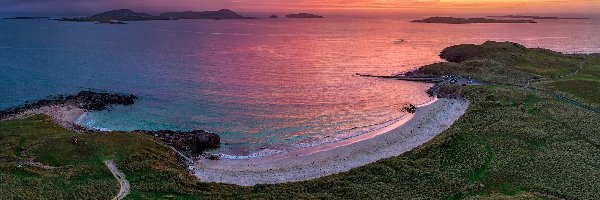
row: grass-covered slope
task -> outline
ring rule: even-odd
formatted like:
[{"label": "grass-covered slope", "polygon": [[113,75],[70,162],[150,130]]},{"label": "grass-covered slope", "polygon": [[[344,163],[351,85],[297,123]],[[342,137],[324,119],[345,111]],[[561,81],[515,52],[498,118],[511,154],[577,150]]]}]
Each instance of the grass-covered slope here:
[{"label": "grass-covered slope", "polygon": [[[185,191],[181,182],[194,182],[193,178],[188,176],[176,159],[175,154],[167,147],[157,142],[152,138],[142,134],[117,132],[105,133],[77,134],[58,127],[46,116],[34,116],[29,118],[9,121],[0,121],[0,199],[106,199],[115,195],[119,189],[117,181],[106,167],[102,161],[111,159],[116,161],[120,169],[126,173],[127,177],[133,184],[133,194],[138,190],[152,188],[169,188],[168,192]],[[142,186],[136,183],[150,181]],[[72,143],[77,138],[77,144]],[[161,186],[152,186],[159,183]],[[154,189],[155,192],[163,189]]]},{"label": "grass-covered slope", "polygon": [[[480,46],[470,45],[483,51],[490,47],[492,56],[485,53],[467,57],[459,63],[442,63],[426,66],[420,71],[442,75],[459,75],[476,77],[491,84],[480,86],[447,86],[471,101],[469,109],[452,127],[428,143],[412,151],[394,158],[386,159],[344,173],[305,182],[247,187],[218,184],[197,183],[176,161],[175,155],[166,148],[145,135],[122,133],[99,133],[79,135],[57,128],[43,117],[0,122],[0,168],[0,193],[9,197],[31,197],[93,199],[115,195],[118,189],[117,183],[101,162],[105,159],[114,159],[131,184],[132,193],[127,197],[133,199],[162,198],[193,199],[247,198],[280,199],[328,198],[336,199],[388,199],[539,198],[600,199],[600,114],[582,107],[578,103],[594,105],[593,95],[598,95],[597,86],[588,83],[598,83],[599,60],[596,56],[566,55],[539,49],[525,49],[521,47],[503,53],[497,49],[515,45],[511,43],[489,43]],[[35,161],[66,168],[48,170],[24,165],[27,157],[36,157]],[[578,64],[587,59],[585,67],[577,72]],[[522,55],[522,60],[509,59],[515,54]],[[71,145],[72,138],[79,138],[79,144]],[[552,64],[552,70],[545,70],[547,65]],[[567,86],[560,83],[575,81]],[[587,81],[582,86],[578,81]]]}]

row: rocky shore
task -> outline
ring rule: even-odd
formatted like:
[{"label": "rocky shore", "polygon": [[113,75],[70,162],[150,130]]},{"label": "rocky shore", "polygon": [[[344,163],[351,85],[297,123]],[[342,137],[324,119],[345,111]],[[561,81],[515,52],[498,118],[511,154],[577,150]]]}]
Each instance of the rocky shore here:
[{"label": "rocky shore", "polygon": [[220,138],[217,134],[200,130],[188,131],[189,132],[182,131],[178,131],[162,130],[156,131],[138,130],[133,132],[138,132],[146,134],[154,137],[160,140],[164,143],[175,148],[177,150],[189,157],[197,157],[203,155],[204,151],[208,149],[214,148],[218,148],[220,145]]},{"label": "rocky shore", "polygon": [[66,96],[62,95],[54,96],[49,96],[44,99],[33,102],[25,102],[24,105],[5,110],[0,112],[0,120],[13,117],[29,110],[40,109],[44,107],[53,107],[57,106],[66,107],[72,107],[92,111],[99,111],[107,109],[111,105],[133,105],[137,99],[136,96],[129,94],[130,95],[115,93],[100,93],[89,91],[82,91],[75,95]]}]

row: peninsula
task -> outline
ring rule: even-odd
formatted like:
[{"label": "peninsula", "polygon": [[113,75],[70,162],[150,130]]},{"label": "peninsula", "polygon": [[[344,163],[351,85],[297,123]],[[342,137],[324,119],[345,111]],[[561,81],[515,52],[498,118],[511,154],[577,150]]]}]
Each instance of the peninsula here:
[{"label": "peninsula", "polygon": [[433,23],[454,24],[463,24],[484,23],[537,23],[536,21],[530,20],[521,20],[517,19],[511,20],[496,19],[482,18],[467,18],[445,17],[430,17],[425,19],[415,20],[414,20],[410,22],[421,23]]}]

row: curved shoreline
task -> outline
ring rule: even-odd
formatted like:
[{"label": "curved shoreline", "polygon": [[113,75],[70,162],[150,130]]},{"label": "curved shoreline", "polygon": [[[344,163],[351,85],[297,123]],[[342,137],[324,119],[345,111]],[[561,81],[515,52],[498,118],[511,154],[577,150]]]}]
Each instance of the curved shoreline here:
[{"label": "curved shoreline", "polygon": [[461,116],[465,113],[468,107],[468,102],[464,100],[448,99],[439,99],[434,102],[418,108],[415,114],[411,114],[401,120],[406,122],[399,126],[389,126],[376,131],[351,138],[338,142],[324,145],[313,148],[307,148],[278,155],[239,160],[214,160],[202,159],[195,163],[194,175],[202,182],[212,182],[251,186],[259,184],[273,184],[309,180],[342,172],[374,162],[381,159],[397,156],[413,149],[429,141],[448,128]]},{"label": "curved shoreline", "polygon": [[[318,142],[298,143],[294,144],[297,146],[286,149],[271,150],[275,153],[259,154],[255,156],[252,154],[244,156],[234,156],[219,154],[214,154],[219,156],[220,159],[227,160],[235,160],[254,159],[264,157],[275,157],[286,156],[289,152],[293,153],[308,152],[304,154],[308,154],[316,149],[320,151],[324,151],[350,144],[377,136],[378,135],[383,134],[401,126],[411,119],[413,115],[406,111],[402,111],[405,113],[398,118],[378,124],[369,125],[356,128],[363,128],[379,126],[379,127],[357,134],[346,136],[342,136],[338,135],[334,136],[332,140],[322,140]],[[439,98],[433,97],[428,101],[416,106],[417,108],[426,106],[436,102]],[[388,125],[380,126],[384,124]],[[211,152],[207,153],[211,155]]]}]

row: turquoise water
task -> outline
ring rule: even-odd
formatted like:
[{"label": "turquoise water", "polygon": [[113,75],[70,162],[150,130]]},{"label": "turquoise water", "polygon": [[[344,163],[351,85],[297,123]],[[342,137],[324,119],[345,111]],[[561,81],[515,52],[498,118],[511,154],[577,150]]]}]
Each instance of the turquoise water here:
[{"label": "turquoise water", "polygon": [[[426,84],[354,77],[353,73],[392,74],[410,70],[422,65],[440,61],[437,55],[445,46],[463,43],[479,43],[489,40],[509,40],[522,43],[530,47],[543,47],[565,52],[599,52],[600,42],[596,35],[600,30],[598,20],[580,20],[542,21],[538,24],[499,24],[465,25],[415,24],[400,18],[332,18],[324,19],[198,20],[135,22],[125,25],[102,25],[41,20],[0,20],[0,110],[50,95],[74,93],[85,89],[136,94],[140,99],[135,105],[90,113],[80,118],[80,124],[105,130],[163,129],[180,130],[201,129],[218,133],[225,144],[219,152],[232,158],[241,158],[279,152],[291,148],[307,147],[346,138],[385,126],[404,115],[399,109],[407,103],[421,104],[432,100],[423,92],[430,86]],[[394,42],[404,38],[402,43]]]}]

